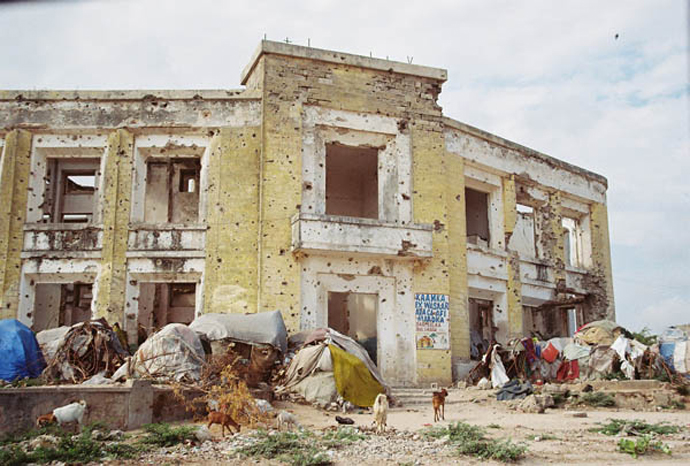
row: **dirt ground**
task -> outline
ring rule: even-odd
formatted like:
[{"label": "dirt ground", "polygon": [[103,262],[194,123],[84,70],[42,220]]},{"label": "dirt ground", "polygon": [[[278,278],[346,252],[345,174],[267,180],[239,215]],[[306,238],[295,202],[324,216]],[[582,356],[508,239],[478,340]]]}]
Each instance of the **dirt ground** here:
[{"label": "dirt ground", "polygon": [[[690,464],[690,411],[676,410],[648,411],[644,412],[611,408],[548,409],[542,414],[528,414],[512,409],[510,403],[496,401],[491,392],[470,389],[451,391],[447,404],[444,424],[460,421],[485,427],[492,438],[507,438],[526,444],[530,450],[520,464],[570,464],[574,465],[635,464]],[[337,451],[333,458],[335,465],[371,464],[382,465],[420,464],[436,465],[447,464],[503,464],[456,455],[453,449],[445,446],[434,448],[434,440],[426,440],[421,436],[406,435],[404,431],[415,434],[434,424],[432,407],[428,405],[414,405],[390,409],[388,419],[390,430],[384,437],[354,445]],[[641,456],[636,459],[618,451],[617,445],[620,437],[588,432],[589,429],[612,418],[623,419],[641,419],[650,423],[666,422],[684,427],[681,433],[659,438],[671,447],[672,456],[658,454]],[[313,407],[284,402],[275,402],[274,406],[294,413],[303,427],[313,430],[322,430],[336,425],[335,416],[344,414],[320,410]],[[223,462],[207,461],[197,463],[192,454],[186,457],[186,464],[279,464],[271,461],[234,458],[230,455]],[[346,414],[354,420],[357,426],[371,426],[373,415],[367,412]],[[219,427],[213,426],[212,433],[220,437]],[[573,413],[584,413],[587,417],[574,417]],[[386,443],[394,446],[386,449]]]}]

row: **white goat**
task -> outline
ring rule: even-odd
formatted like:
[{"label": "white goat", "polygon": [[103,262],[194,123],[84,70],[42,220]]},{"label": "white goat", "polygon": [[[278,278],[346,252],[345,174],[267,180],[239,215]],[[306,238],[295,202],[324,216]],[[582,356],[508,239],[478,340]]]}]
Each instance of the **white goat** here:
[{"label": "white goat", "polygon": [[389,405],[387,397],[385,394],[378,394],[376,398],[373,406],[374,416],[374,421],[376,424],[376,433],[384,433],[386,428]]},{"label": "white goat", "polygon": [[297,420],[296,415],[283,410],[278,413],[276,417],[277,421],[277,428],[282,431],[285,427],[286,428],[291,431],[294,426],[301,430],[301,426]]},{"label": "white goat", "polygon": [[67,423],[77,422],[80,428],[82,427],[83,419],[87,406],[85,400],[80,400],[80,401],[54,409],[53,412],[54,417],[58,424],[62,426]]}]

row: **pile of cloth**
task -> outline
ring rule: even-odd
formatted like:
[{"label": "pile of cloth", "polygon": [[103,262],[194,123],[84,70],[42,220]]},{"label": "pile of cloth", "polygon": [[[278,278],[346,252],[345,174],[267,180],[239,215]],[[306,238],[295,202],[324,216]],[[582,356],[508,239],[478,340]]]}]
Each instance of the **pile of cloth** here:
[{"label": "pile of cloth", "polygon": [[49,362],[43,373],[50,380],[67,381],[73,383],[81,383],[98,374],[108,377],[121,367],[129,355],[123,348],[117,335],[104,318],[76,324],[67,328],[56,329],[49,334],[39,335],[39,340],[43,342],[43,346],[49,356]]},{"label": "pile of cloth", "polygon": [[611,321],[603,320],[590,323],[580,328],[573,337],[558,337],[543,341],[530,338],[514,339],[504,346],[494,344],[470,373],[470,383],[476,383],[485,377],[493,388],[501,388],[509,381],[517,379],[528,381],[558,382],[602,379],[612,374],[620,374],[629,379],[658,377],[664,370],[670,376],[673,371],[686,375],[690,364],[690,347],[686,333],[679,329],[670,329],[659,336],[660,344],[649,347],[638,341],[629,337],[624,328]]},{"label": "pile of cloth", "polygon": [[289,392],[297,393],[307,401],[324,407],[335,401],[339,396],[356,406],[370,407],[379,393],[390,394],[390,390],[384,381],[365,348],[352,339],[330,328],[321,328],[313,331],[307,335],[301,348],[291,360],[282,382],[276,389],[276,394],[280,395]]}]

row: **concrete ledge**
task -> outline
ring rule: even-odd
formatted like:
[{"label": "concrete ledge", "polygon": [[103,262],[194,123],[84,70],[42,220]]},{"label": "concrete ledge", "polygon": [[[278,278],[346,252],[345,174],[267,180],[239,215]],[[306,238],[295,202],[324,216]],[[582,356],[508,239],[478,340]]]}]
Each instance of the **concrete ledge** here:
[{"label": "concrete ledge", "polygon": [[245,99],[256,100],[261,98],[261,93],[253,90],[234,89],[236,90],[101,90],[84,91],[70,90],[0,90],[0,101],[39,101],[73,100],[96,101],[141,100],[232,100]]},{"label": "concrete ledge", "polygon": [[[76,400],[84,399],[88,407],[83,423],[87,424],[97,421],[102,421],[110,427],[125,430],[136,429],[147,423],[176,421],[191,418],[192,414],[187,412],[184,407],[175,397],[171,388],[163,386],[153,386],[149,380],[135,380],[125,385],[103,385],[99,386],[69,385],[0,389],[0,432],[10,432],[34,427],[37,416],[51,412],[54,408],[66,405]],[[190,393],[186,396],[190,399],[198,397],[200,393]]]},{"label": "concrete ledge", "polygon": [[281,55],[346,65],[408,75],[423,77],[443,82],[447,81],[447,71],[443,69],[405,63],[345,53],[266,40],[262,40],[248,64],[241,74],[241,84],[245,85],[249,77],[263,54]]}]

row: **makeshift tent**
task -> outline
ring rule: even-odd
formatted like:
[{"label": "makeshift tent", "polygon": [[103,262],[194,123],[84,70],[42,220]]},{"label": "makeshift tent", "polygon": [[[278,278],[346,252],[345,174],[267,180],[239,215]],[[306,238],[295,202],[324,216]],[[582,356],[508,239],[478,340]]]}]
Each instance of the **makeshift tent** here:
[{"label": "makeshift tent", "polygon": [[45,362],[39,346],[34,334],[27,326],[15,319],[5,319],[0,321],[0,354],[2,354],[2,358],[0,358],[0,379],[10,382],[19,379],[27,377],[34,378],[39,376],[45,367]]},{"label": "makeshift tent", "polygon": [[56,354],[60,344],[69,330],[70,330],[70,326],[63,326],[55,328],[49,329],[41,331],[36,334],[36,338],[47,363],[51,362]]},{"label": "makeshift tent", "polygon": [[308,401],[323,404],[333,400],[338,394],[355,405],[364,407],[372,406],[377,394],[390,392],[366,350],[352,339],[331,329],[316,329],[306,340],[305,344],[292,360],[287,370],[283,385],[277,388],[276,392],[294,391],[301,394]]},{"label": "makeshift tent", "polygon": [[201,369],[205,358],[205,354],[199,336],[186,325],[177,323],[167,325],[157,333],[147,339],[139,348],[129,364],[130,371],[134,376],[169,379],[180,381],[184,379],[199,380],[201,376]]},{"label": "makeshift tent", "polygon": [[189,325],[190,329],[207,336],[209,340],[213,341],[227,339],[248,344],[268,344],[278,349],[285,355],[287,348],[287,331],[280,311],[276,311],[248,314],[222,314],[216,313],[200,315]]},{"label": "makeshift tent", "polygon": [[623,328],[613,321],[605,320],[601,320],[588,323],[579,329],[575,335],[576,342],[581,344],[596,345],[603,345],[610,346],[623,331]]},{"label": "makeshift tent", "polygon": [[673,327],[668,327],[659,337],[659,344],[660,353],[668,366],[681,374],[688,374],[690,371],[690,346],[688,343],[688,336],[683,330]]}]

